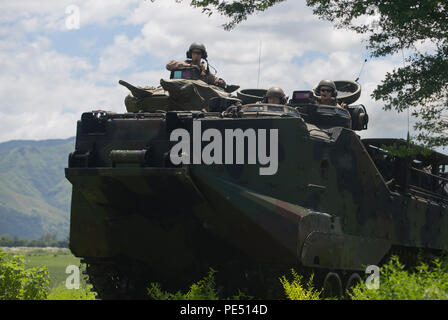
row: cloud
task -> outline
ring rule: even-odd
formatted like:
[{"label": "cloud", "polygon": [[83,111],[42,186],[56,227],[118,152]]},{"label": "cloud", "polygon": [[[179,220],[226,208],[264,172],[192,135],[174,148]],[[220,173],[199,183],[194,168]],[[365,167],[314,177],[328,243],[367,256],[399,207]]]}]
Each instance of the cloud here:
[{"label": "cloud", "polygon": [[112,87],[99,86],[77,76],[90,71],[93,67],[83,59],[78,57],[71,57],[52,50],[50,40],[39,36],[35,41],[14,45],[10,43],[0,42],[0,68],[2,72],[0,76],[0,123],[0,137],[2,141],[13,139],[24,139],[63,138],[75,135],[76,121],[82,112],[109,105],[111,109],[119,111],[123,100],[122,93]]},{"label": "cloud", "polygon": [[136,4],[142,3],[142,0],[46,0],[42,1],[28,0],[14,1],[16,0],[2,0],[2,14],[0,18],[0,23],[13,23],[25,32],[37,33],[45,30],[60,31],[68,31],[66,27],[66,20],[73,12],[66,9],[73,6],[79,9],[81,27],[91,25],[105,26],[113,23],[117,23],[121,24],[131,13]]},{"label": "cloud", "polygon": [[[260,76],[259,87],[281,86],[290,96],[293,90],[309,89],[322,79],[354,79],[358,74],[365,55],[363,36],[344,30],[337,30],[329,23],[317,19],[303,2],[286,1],[264,12],[254,15],[230,32],[223,30],[221,26],[227,19],[217,14],[207,17],[198,9],[190,8],[189,2],[128,0],[70,0],[21,1],[3,0],[0,27],[0,141],[11,139],[48,138],[60,138],[74,135],[76,122],[82,112],[94,109],[107,109],[118,112],[125,112],[123,100],[129,91],[116,83],[120,78],[137,85],[158,85],[160,78],[168,76],[164,66],[170,59],[183,59],[190,43],[198,41],[206,45],[211,65],[217,69],[217,75],[232,84],[239,84],[243,88],[256,87]],[[401,62],[395,58],[368,61],[361,78],[363,90],[360,102],[365,104],[371,116],[370,132],[377,134],[397,134],[407,124],[402,122],[402,115],[382,111],[380,103],[371,100],[370,94],[387,72]],[[60,52],[60,38],[69,31],[65,25],[67,5],[78,5],[80,14],[80,32],[72,31],[69,35],[84,49],[99,53],[94,58],[83,55],[81,50],[75,55],[69,49]],[[95,38],[82,38],[88,26]],[[112,39],[107,42],[94,40],[105,37]]]}]

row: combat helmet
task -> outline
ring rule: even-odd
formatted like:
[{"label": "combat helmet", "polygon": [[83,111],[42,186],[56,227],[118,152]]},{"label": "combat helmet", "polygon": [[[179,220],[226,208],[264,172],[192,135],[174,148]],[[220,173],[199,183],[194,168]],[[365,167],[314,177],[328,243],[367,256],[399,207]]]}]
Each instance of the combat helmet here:
[{"label": "combat helmet", "polygon": [[201,43],[200,43],[195,42],[191,44],[188,51],[186,53],[187,58],[190,59],[192,58],[192,51],[195,49],[201,50],[203,59],[207,59],[207,52],[205,46]]},{"label": "combat helmet", "polygon": [[336,97],[337,95],[337,89],[335,83],[331,80],[321,80],[318,85],[315,91],[315,94],[319,96],[321,95],[320,92],[320,88],[323,86],[327,86],[333,88],[332,97]]},{"label": "combat helmet", "polygon": [[267,102],[269,96],[270,97],[276,97],[280,98],[280,103],[282,104],[286,104],[287,100],[287,98],[284,92],[281,88],[277,87],[272,87],[268,89],[264,97],[263,102]]}]

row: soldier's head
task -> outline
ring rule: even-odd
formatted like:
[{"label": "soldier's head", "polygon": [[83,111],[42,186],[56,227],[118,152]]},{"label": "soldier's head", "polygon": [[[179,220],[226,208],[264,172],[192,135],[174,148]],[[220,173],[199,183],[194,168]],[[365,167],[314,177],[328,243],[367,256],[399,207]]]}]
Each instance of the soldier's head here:
[{"label": "soldier's head", "polygon": [[316,89],[316,95],[321,97],[321,102],[325,102],[325,103],[329,102],[333,99],[331,98],[336,98],[337,94],[336,86],[334,82],[331,80],[321,80],[318,85]]},{"label": "soldier's head", "polygon": [[281,88],[277,87],[273,87],[269,89],[268,89],[264,97],[264,102],[268,103],[277,104],[286,104],[286,100],[287,100],[286,96],[284,92]]},{"label": "soldier's head", "polygon": [[202,60],[200,59],[207,59],[207,52],[205,46],[201,43],[197,43],[195,42],[190,45],[189,49],[186,54],[188,59],[192,59],[193,61],[194,62],[198,63]]}]

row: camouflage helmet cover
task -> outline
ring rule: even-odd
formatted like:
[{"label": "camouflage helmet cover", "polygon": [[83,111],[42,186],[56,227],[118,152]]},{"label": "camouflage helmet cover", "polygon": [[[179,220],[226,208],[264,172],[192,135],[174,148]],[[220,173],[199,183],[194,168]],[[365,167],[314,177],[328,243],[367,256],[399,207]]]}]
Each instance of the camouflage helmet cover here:
[{"label": "camouflage helmet cover", "polygon": [[281,88],[277,87],[272,87],[268,89],[264,97],[264,102],[267,102],[268,97],[276,97],[280,99],[280,103],[285,105],[287,98],[284,92]]},{"label": "camouflage helmet cover", "polygon": [[316,94],[320,95],[320,88],[323,86],[327,86],[332,88],[333,90],[333,91],[332,95],[335,96],[337,95],[337,89],[335,84],[334,81],[330,80],[321,80],[318,85],[316,89],[317,89],[316,92],[317,90]]},{"label": "camouflage helmet cover", "polygon": [[195,49],[201,50],[202,54],[202,58],[206,59],[207,57],[207,52],[205,46],[201,43],[200,43],[195,42],[191,44],[188,51],[187,52],[187,58],[191,59],[192,55],[192,51]]},{"label": "camouflage helmet cover", "polygon": [[285,94],[283,90],[281,88],[277,87],[273,87],[269,89],[268,89],[265,95],[265,97],[272,97],[285,98]]}]

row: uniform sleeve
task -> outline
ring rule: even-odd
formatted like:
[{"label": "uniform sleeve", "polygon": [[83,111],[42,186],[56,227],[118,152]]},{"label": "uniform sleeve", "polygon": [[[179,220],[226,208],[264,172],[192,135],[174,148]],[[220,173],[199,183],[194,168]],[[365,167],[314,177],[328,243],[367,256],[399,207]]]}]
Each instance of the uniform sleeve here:
[{"label": "uniform sleeve", "polygon": [[207,76],[207,83],[211,84],[224,88],[226,87],[226,84],[224,80],[213,75],[214,74],[209,73]]},{"label": "uniform sleeve", "polygon": [[172,60],[167,63],[166,68],[167,70],[172,71],[178,70],[186,67],[189,66],[186,62],[182,61]]}]

